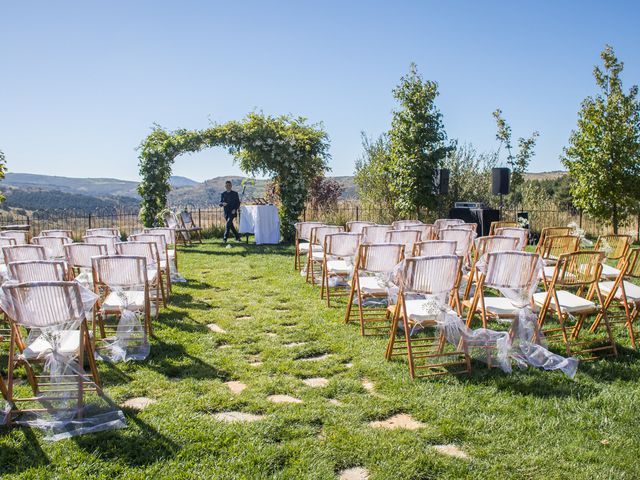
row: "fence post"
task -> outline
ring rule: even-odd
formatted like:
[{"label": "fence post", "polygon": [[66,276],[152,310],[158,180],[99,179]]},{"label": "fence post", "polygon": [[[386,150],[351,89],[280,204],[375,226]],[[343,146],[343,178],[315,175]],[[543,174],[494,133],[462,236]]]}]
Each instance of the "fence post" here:
[{"label": "fence post", "polygon": [[92,216],[90,212],[88,215],[88,228],[91,229],[92,227]]},{"label": "fence post", "polygon": [[583,219],[583,212],[584,211],[580,210],[579,215],[579,227],[582,231]]},{"label": "fence post", "polygon": [[356,206],[356,216],[355,220],[358,221],[359,219],[359,206]]},{"label": "fence post", "polygon": [[201,209],[199,207],[198,209],[198,227],[202,227],[201,213]]}]

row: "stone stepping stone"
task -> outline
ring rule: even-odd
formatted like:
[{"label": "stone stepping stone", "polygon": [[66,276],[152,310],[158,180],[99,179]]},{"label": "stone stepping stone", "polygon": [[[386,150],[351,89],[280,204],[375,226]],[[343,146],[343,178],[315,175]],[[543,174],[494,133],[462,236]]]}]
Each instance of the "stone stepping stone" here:
[{"label": "stone stepping stone", "polygon": [[222,412],[212,415],[215,419],[226,423],[245,422],[252,422],[259,421],[265,417],[262,415],[258,415],[244,412],[236,411],[230,411],[228,412]]},{"label": "stone stepping stone", "polygon": [[271,395],[266,398],[273,403],[304,403],[300,399],[287,395]]},{"label": "stone stepping stone", "polygon": [[346,469],[339,472],[338,479],[341,480],[369,480],[369,473],[367,469],[360,467],[354,467],[352,468]]},{"label": "stone stepping stone", "polygon": [[303,383],[310,387],[317,388],[326,386],[329,382],[329,380],[325,378],[321,377],[315,377],[313,378],[308,378],[303,380]]},{"label": "stone stepping stone", "polygon": [[264,364],[260,361],[255,361],[250,363],[249,362],[249,366],[254,367],[259,367]]},{"label": "stone stepping stone", "polygon": [[372,394],[375,392],[375,385],[369,380],[365,378],[365,379],[362,380],[362,385],[364,389],[368,392]]},{"label": "stone stepping stone", "polygon": [[375,428],[396,429],[400,428],[410,430],[416,430],[424,427],[425,426],[422,422],[417,421],[407,414],[397,414],[387,419],[380,421],[374,421],[369,423],[369,426]]},{"label": "stone stepping stone", "polygon": [[231,381],[223,383],[225,384],[233,394],[239,394],[248,387],[247,386],[247,385],[241,382],[237,381]]},{"label": "stone stepping stone", "polygon": [[330,354],[325,353],[320,355],[308,357],[297,359],[299,361],[320,361],[326,359],[330,357]]},{"label": "stone stepping stone", "polygon": [[328,402],[333,405],[338,406],[344,405],[343,404],[343,403],[336,399],[329,399]]},{"label": "stone stepping stone", "polygon": [[232,345],[228,344],[223,344],[219,346],[218,349],[227,349],[232,347]]},{"label": "stone stepping stone", "polygon": [[349,362],[350,363],[345,363],[344,366],[346,368],[353,368],[353,363]]},{"label": "stone stepping stone", "polygon": [[278,336],[279,335],[273,332],[268,332],[267,331],[266,336],[272,338],[277,338]]},{"label": "stone stepping stone", "polygon": [[305,345],[307,343],[305,342],[292,342],[282,345],[287,348],[293,348],[299,346]]},{"label": "stone stepping stone", "polygon": [[438,453],[461,459],[468,459],[469,457],[465,452],[460,449],[455,445],[451,444],[445,445],[438,445],[432,446]]},{"label": "stone stepping stone", "polygon": [[236,320],[248,320],[252,319],[252,317],[247,315],[242,315],[240,316],[236,316]]},{"label": "stone stepping stone", "polygon": [[207,325],[210,331],[217,333],[223,334],[227,333],[224,329],[219,326],[219,325],[213,323]]},{"label": "stone stepping stone", "polygon": [[136,397],[126,400],[122,405],[123,407],[141,411],[152,404],[157,403],[155,399],[144,397]]}]

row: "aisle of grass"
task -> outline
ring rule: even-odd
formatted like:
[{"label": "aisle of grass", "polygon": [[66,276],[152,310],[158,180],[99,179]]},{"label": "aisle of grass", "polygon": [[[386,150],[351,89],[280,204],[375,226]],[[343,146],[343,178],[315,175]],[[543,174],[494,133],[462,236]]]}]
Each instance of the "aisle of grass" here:
[{"label": "aisle of grass", "polygon": [[[410,382],[405,362],[384,362],[384,339],[360,338],[356,325],[343,325],[343,308],[327,309],[317,291],[292,271],[292,248],[237,245],[227,249],[214,242],[182,249],[179,266],[189,283],[175,286],[171,304],[156,323],[151,355],[145,362],[100,366],[109,395],[119,404],[133,397],[149,397],[157,401],[142,411],[126,410],[128,429],[88,435],[55,443],[44,442],[40,432],[20,428],[0,430],[0,474],[26,478],[118,478],[331,479],[342,469],[360,465],[369,471],[372,479],[480,478],[639,478],[640,356],[624,348],[618,360],[582,364],[574,381],[556,372],[525,370],[509,375],[479,367],[472,376]],[[371,428],[368,423],[404,412],[426,425],[419,430],[387,430]],[[251,423],[221,423],[213,415],[226,410],[264,415],[264,419]],[[442,455],[431,447],[440,444],[455,444],[470,457],[465,460]],[[273,394],[286,394],[300,399],[304,403],[274,404],[266,398]],[[318,389],[303,384],[303,378],[326,377],[330,383]],[[223,382],[236,380],[248,385],[240,394],[233,394]],[[216,323],[228,333],[212,333],[206,325]],[[375,384],[373,393],[362,386],[364,378]],[[327,354],[319,360],[300,360]]]}]

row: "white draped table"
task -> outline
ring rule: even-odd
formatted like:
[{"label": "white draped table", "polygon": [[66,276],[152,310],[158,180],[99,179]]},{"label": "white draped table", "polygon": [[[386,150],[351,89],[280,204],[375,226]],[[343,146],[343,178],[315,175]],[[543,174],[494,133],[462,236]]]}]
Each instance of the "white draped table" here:
[{"label": "white draped table", "polygon": [[272,205],[248,205],[240,207],[239,230],[239,234],[254,234],[256,244],[277,244],[280,240],[280,223],[277,206]]}]

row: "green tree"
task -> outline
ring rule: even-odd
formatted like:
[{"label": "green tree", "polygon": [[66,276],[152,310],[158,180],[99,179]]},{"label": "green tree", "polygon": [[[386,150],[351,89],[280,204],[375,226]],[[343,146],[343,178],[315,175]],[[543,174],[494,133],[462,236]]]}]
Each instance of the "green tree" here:
[{"label": "green tree", "polygon": [[363,154],[356,162],[354,180],[358,190],[358,196],[363,206],[370,209],[380,209],[389,213],[389,218],[381,218],[380,221],[389,221],[396,218],[394,196],[390,189],[390,176],[388,166],[390,159],[390,151],[388,137],[384,134],[374,140],[362,133]]},{"label": "green tree", "polygon": [[518,150],[514,155],[512,141],[512,133],[511,128],[503,117],[501,109],[496,109],[493,113],[497,127],[496,138],[500,143],[500,148],[505,147],[507,151],[507,164],[511,171],[510,186],[513,192],[517,192],[518,188],[524,183],[524,174],[527,170],[531,159],[535,154],[534,150],[539,133],[535,130],[530,137],[526,138],[520,137],[518,140]]},{"label": "green tree", "polygon": [[449,193],[446,199],[446,207],[452,206],[455,201],[481,202],[490,205],[494,200],[491,190],[491,169],[497,164],[497,153],[493,152],[488,154],[480,153],[470,144],[456,145],[445,160],[443,166],[450,171],[449,188]]},{"label": "green tree", "polygon": [[[0,180],[4,179],[5,178],[6,170],[7,170],[6,165],[6,160],[4,152],[0,149]],[[2,202],[5,200],[5,196],[0,191],[0,202]]]},{"label": "green tree", "polygon": [[386,167],[389,181],[389,188],[394,198],[395,210],[402,216],[418,214],[422,206],[433,210],[437,205],[437,197],[432,186],[435,172],[452,148],[448,143],[442,120],[442,116],[435,104],[435,100],[438,95],[438,86],[436,82],[424,79],[418,72],[416,64],[412,63],[408,74],[402,77],[399,84],[393,91],[393,96],[398,102],[400,108],[393,112],[392,125],[389,135],[390,156]]},{"label": "green tree", "polygon": [[571,132],[568,146],[561,158],[571,177],[571,192],[576,206],[598,218],[611,223],[615,234],[631,213],[637,213],[640,199],[640,105],[637,99],[638,87],[634,85],[625,94],[620,76],[623,70],[623,64],[615,55],[613,48],[607,45],[601,54],[604,70],[597,65],[594,69],[594,77],[601,92],[584,100],[579,111],[577,129]]}]

